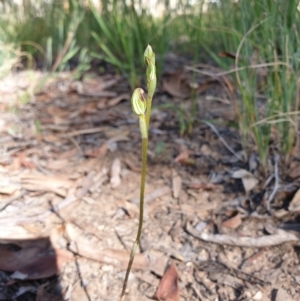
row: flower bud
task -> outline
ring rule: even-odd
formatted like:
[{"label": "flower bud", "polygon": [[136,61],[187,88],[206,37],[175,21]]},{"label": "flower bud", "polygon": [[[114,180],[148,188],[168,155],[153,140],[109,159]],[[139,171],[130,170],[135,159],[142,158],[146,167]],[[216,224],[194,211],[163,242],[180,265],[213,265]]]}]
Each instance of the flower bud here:
[{"label": "flower bud", "polygon": [[153,51],[151,46],[149,45],[148,45],[144,53],[144,57],[145,63],[147,67],[150,65],[151,65],[155,66],[155,53]]},{"label": "flower bud", "polygon": [[147,104],[146,99],[144,94],[144,90],[140,88],[136,88],[133,93],[131,100],[132,109],[134,113],[140,116],[145,114],[147,106]]},{"label": "flower bud", "polygon": [[145,63],[147,68],[146,73],[148,87],[148,91],[151,82],[156,81],[156,75],[155,58],[155,54],[152,49],[150,45],[148,45],[144,53],[144,57]]}]

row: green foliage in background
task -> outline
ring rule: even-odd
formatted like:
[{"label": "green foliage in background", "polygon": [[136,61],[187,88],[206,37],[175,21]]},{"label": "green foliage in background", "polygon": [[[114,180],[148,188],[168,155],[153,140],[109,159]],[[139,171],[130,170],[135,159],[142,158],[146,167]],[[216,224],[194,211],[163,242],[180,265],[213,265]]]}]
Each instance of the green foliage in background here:
[{"label": "green foliage in background", "polygon": [[168,49],[168,41],[166,38],[166,28],[170,18],[167,13],[162,19],[157,20],[139,5],[139,13],[133,4],[128,5],[123,1],[112,1],[112,8],[108,11],[107,6],[100,14],[91,4],[90,6],[94,16],[98,24],[98,29],[91,33],[102,52],[93,52],[94,57],[105,60],[114,66],[125,75],[129,82],[131,88],[133,89],[138,85],[140,80],[138,76],[143,68],[144,64],[143,59],[144,46],[150,42],[160,55],[157,60],[158,68],[161,71],[162,60]]},{"label": "green foliage in background", "polygon": [[300,19],[297,0],[287,1],[274,0],[270,1],[249,1],[241,0],[237,2],[225,0],[216,5],[209,13],[219,21],[206,30],[211,31],[212,36],[222,41],[219,51],[226,51],[236,55],[235,62],[220,58],[216,54],[215,45],[210,46],[209,52],[219,65],[228,71],[230,64],[234,63],[235,72],[234,77],[239,92],[236,110],[244,149],[247,151],[250,139],[254,140],[257,148],[262,165],[266,168],[269,151],[269,147],[272,142],[277,142],[279,151],[288,158],[295,141],[298,125],[298,107],[299,103],[298,88],[300,46],[299,41],[299,23]]},{"label": "green foliage in background", "polygon": [[0,39],[7,44],[11,44],[22,49],[22,54],[27,56],[27,65],[30,67],[36,67],[36,63],[42,62],[44,69],[55,71],[60,71],[66,69],[70,60],[76,56],[78,59],[78,67],[74,73],[89,70],[91,59],[88,57],[87,48],[79,46],[76,40],[76,35],[78,26],[84,19],[85,12],[76,0],[72,0],[64,1],[60,0],[52,1],[39,1],[33,2],[29,1],[24,1],[22,6],[16,4],[12,1],[3,1],[0,6]]}]

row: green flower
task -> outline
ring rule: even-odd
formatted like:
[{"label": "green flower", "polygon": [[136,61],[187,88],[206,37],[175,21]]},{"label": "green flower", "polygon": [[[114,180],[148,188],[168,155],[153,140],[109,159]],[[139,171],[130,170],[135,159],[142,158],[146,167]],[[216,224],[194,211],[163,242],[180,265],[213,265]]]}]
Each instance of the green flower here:
[{"label": "green flower", "polygon": [[147,104],[146,99],[144,94],[144,90],[140,88],[136,88],[133,93],[132,96],[131,101],[132,109],[134,113],[140,116],[145,114],[147,106]]},{"label": "green flower", "polygon": [[153,51],[151,46],[149,45],[148,45],[144,53],[144,60],[147,67],[147,72],[146,70],[147,76],[147,80],[150,82],[156,79],[156,75],[155,60],[155,54]]},{"label": "green flower", "polygon": [[147,68],[150,64],[155,65],[155,53],[153,51],[151,46],[149,45],[148,45],[144,53],[144,59],[147,66]]}]

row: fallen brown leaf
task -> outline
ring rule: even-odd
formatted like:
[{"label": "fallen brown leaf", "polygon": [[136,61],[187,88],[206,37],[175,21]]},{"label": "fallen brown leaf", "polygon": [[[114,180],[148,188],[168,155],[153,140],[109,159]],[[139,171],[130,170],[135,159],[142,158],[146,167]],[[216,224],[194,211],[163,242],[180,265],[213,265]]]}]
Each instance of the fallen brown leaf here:
[{"label": "fallen brown leaf", "polygon": [[262,255],[263,255],[263,254],[266,250],[267,249],[263,248],[261,249],[257,252],[256,252],[252,255],[246,259],[245,263],[247,264],[251,264],[251,263]]},{"label": "fallen brown leaf", "polygon": [[178,284],[178,274],[175,266],[172,262],[169,267],[167,269],[158,286],[153,298],[160,301],[160,300],[171,301],[179,301],[180,299],[179,289]]},{"label": "fallen brown leaf", "polygon": [[240,226],[242,222],[240,214],[238,211],[236,211],[231,214],[231,217],[225,221],[222,222],[222,226],[227,228],[234,229],[235,229]]},{"label": "fallen brown leaf", "polygon": [[191,158],[190,159],[190,155],[193,153],[189,150],[185,150],[179,154],[175,159],[174,161],[178,163],[180,163],[186,165],[191,165],[195,164],[195,160]]},{"label": "fallen brown leaf", "polygon": [[237,179],[241,179],[245,190],[247,192],[251,191],[254,187],[255,188],[259,181],[258,180],[253,174],[248,171],[244,169],[240,169],[233,172],[232,177]]},{"label": "fallen brown leaf", "polygon": [[183,77],[184,76],[177,74],[179,73],[175,73],[168,78],[163,80],[162,85],[163,83],[163,90],[170,94],[172,96],[180,98],[187,98],[191,93],[191,88]]}]

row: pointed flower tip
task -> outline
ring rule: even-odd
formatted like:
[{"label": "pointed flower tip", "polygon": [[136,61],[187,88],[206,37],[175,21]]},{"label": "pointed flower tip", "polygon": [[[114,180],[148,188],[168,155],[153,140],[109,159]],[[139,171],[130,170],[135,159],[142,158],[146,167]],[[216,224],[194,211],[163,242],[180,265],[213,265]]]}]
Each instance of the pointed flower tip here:
[{"label": "pointed flower tip", "polygon": [[138,88],[134,90],[131,100],[132,109],[134,113],[140,116],[145,114],[147,105],[146,99],[144,94],[144,90],[140,88]]},{"label": "pointed flower tip", "polygon": [[149,57],[151,54],[152,53],[153,53],[152,47],[148,44],[148,45],[145,50],[144,55],[145,56]]},{"label": "pointed flower tip", "polygon": [[154,62],[155,60],[155,53],[153,51],[151,46],[149,45],[148,45],[144,53],[144,58],[146,63],[148,63],[150,61]]}]

